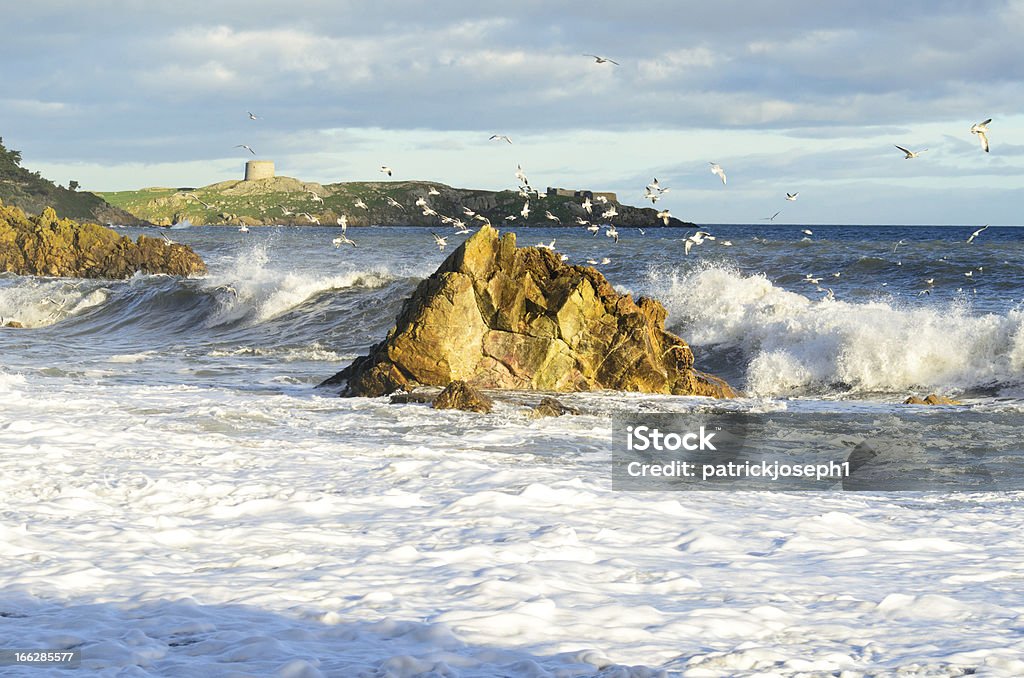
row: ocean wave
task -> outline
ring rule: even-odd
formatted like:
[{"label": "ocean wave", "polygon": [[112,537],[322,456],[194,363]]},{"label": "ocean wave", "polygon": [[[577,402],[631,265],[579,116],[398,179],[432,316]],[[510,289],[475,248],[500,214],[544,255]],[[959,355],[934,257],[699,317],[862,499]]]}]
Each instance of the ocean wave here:
[{"label": "ocean wave", "polygon": [[763,275],[745,275],[731,268],[707,267],[685,273],[652,273],[653,292],[669,310],[669,323],[690,342],[713,352],[739,353],[745,362],[745,390],[752,395],[766,396],[861,392],[905,393],[920,389],[956,391],[1024,383],[1024,313],[1015,309],[1003,315],[975,313],[966,298],[921,305],[889,299],[853,303],[838,299],[814,299],[777,287]]}]

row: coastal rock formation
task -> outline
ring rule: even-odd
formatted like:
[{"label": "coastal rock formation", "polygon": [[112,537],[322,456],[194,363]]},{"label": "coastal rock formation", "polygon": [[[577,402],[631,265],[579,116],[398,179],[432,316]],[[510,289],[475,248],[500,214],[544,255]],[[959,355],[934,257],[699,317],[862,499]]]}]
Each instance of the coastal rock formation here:
[{"label": "coastal rock formation", "polygon": [[463,381],[457,380],[452,382],[432,401],[432,408],[437,409],[456,409],[481,413],[489,413],[494,405],[492,400]]},{"label": "coastal rock formation", "polygon": [[654,393],[734,397],[732,389],[721,379],[693,370],[694,354],[682,339],[664,330],[666,311],[658,301],[618,294],[600,272],[590,267],[565,265],[553,251],[531,247],[517,249],[513,232],[500,237],[496,230],[486,225],[454,251],[433,275],[423,281],[404,305],[387,338],[322,385],[344,385],[346,395],[378,396],[423,385],[445,385],[460,379],[477,388],[582,391],[605,389]]},{"label": "coastal rock formation", "polygon": [[141,236],[134,242],[110,229],[94,224],[80,224],[68,219],[59,219],[52,208],[46,208],[40,216],[29,217],[20,209],[0,204],[0,271],[28,275],[61,276],[124,279],[137,272],[160,273],[184,276],[203,273],[206,269],[204,262],[191,248],[159,238]]},{"label": "coastal rock formation", "polygon": [[961,405],[961,402],[947,397],[936,394],[931,394],[923,399],[916,396],[911,396],[904,401],[904,404],[923,405]]},{"label": "coastal rock formation", "polygon": [[533,407],[530,411],[530,418],[558,417],[566,414],[575,415],[579,415],[581,411],[577,408],[565,405],[555,398],[549,396],[543,398],[537,406]]}]

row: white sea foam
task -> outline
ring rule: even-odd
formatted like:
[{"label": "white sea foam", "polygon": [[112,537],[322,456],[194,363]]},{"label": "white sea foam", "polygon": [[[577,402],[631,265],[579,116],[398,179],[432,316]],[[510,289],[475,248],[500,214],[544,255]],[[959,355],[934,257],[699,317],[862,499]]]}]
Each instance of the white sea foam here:
[{"label": "white sea foam", "polygon": [[53,324],[69,316],[104,303],[110,295],[110,288],[98,287],[95,281],[37,278],[26,277],[8,281],[0,287],[0,316],[5,321],[17,321],[27,328],[42,327]]},{"label": "white sea foam", "polygon": [[257,322],[269,320],[296,307],[321,292],[355,287],[374,288],[385,285],[395,278],[385,269],[357,270],[343,271],[332,275],[278,268],[272,260],[267,243],[258,243],[237,256],[233,263],[224,270],[213,274],[208,279],[209,284],[218,294],[220,309],[207,320],[207,328],[235,322],[252,314]]},{"label": "white sea foam", "polygon": [[854,303],[841,300],[814,300],[774,285],[762,275],[746,276],[728,268],[704,268],[684,276],[668,276],[653,282],[670,313],[669,323],[682,327],[689,342],[707,347],[740,349],[748,362],[745,389],[755,395],[779,395],[826,391],[839,385],[842,390],[903,393],[919,387],[946,391],[998,384],[1012,384],[1024,381],[1024,313],[1014,310],[1005,315],[977,314],[965,303],[923,306],[884,301]]}]

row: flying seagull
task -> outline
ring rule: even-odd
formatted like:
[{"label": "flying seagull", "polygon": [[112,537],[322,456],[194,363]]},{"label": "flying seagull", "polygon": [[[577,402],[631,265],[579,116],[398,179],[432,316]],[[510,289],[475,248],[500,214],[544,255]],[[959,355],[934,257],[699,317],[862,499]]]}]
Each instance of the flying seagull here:
[{"label": "flying seagull", "polygon": [[247,112],[250,120],[258,120],[260,117],[251,112]]},{"label": "flying seagull", "polygon": [[440,195],[440,193],[436,188],[436,187],[431,186],[428,191],[428,195],[435,196]]},{"label": "flying seagull", "polygon": [[799,194],[799,192],[793,193],[792,194],[787,192],[786,195],[786,200],[789,201],[796,201]]},{"label": "flying seagull", "polygon": [[244,144],[240,144],[235,146],[237,148],[243,148],[249,151],[251,154],[256,155],[254,150],[249,146]]},{"label": "flying seagull", "polygon": [[665,226],[668,226],[669,222],[671,218],[670,210],[662,210],[655,215],[659,218],[663,220]]},{"label": "flying seagull", "polygon": [[972,134],[977,134],[980,140],[982,147],[985,152],[989,152],[989,143],[987,135],[988,130],[987,125],[992,122],[991,118],[973,125],[970,130]]},{"label": "flying seagull", "polygon": [[332,240],[332,244],[337,248],[344,244],[348,244],[357,247],[356,243],[346,236],[344,231],[341,236],[337,237]]},{"label": "flying seagull", "polygon": [[312,191],[307,189],[307,192],[312,196],[312,200],[322,205],[324,204],[323,198],[316,193]]},{"label": "flying seagull", "polygon": [[342,215],[336,219],[337,223],[341,228],[343,235],[347,231],[348,223],[346,215]]},{"label": "flying seagull", "polygon": [[582,206],[588,214],[592,214],[592,203],[589,197],[586,197],[583,203],[582,202]]},{"label": "flying seagull", "polygon": [[714,241],[716,238],[709,233],[702,231],[698,231],[687,238],[684,242],[684,247],[685,253],[687,256],[694,245],[701,245],[706,240]]},{"label": "flying seagull", "polygon": [[607,225],[605,235],[608,237],[613,238],[614,242],[617,244],[619,240],[619,235],[617,229],[612,225]]},{"label": "flying seagull", "polygon": [[361,209],[368,210],[368,207],[364,201],[360,198],[354,202],[354,206]]},{"label": "flying seagull", "polygon": [[923,149],[920,151],[915,152],[907,149],[898,145],[893,145],[905,154],[905,159],[912,159],[918,157],[922,153],[929,149]]},{"label": "flying seagull", "polygon": [[552,221],[560,223],[560,218],[555,215],[554,215],[549,211],[545,210],[545,218]]},{"label": "flying seagull", "polygon": [[781,210],[774,213],[774,214],[769,217],[762,218],[762,220],[767,220],[771,222],[773,222],[776,217],[781,213]]},{"label": "flying seagull", "polygon": [[990,226],[986,225],[972,233],[969,237],[966,242],[968,244],[972,243],[974,239],[980,235],[984,231]]},{"label": "flying seagull", "polygon": [[512,145],[512,140],[507,135],[497,134],[493,134],[488,140],[503,140]]},{"label": "flying seagull", "polygon": [[591,54],[584,54],[582,55],[594,58],[596,63],[601,64],[606,63],[610,63],[616,65],[620,65],[619,63],[611,59]]},{"label": "flying seagull", "polygon": [[443,251],[447,243],[447,237],[443,237],[437,234],[432,232],[432,235],[435,241],[435,243],[438,247],[439,251]]},{"label": "flying seagull", "polygon": [[711,166],[710,169],[711,173],[718,175],[721,179],[724,186],[727,182],[726,175],[722,167],[716,163],[712,162],[708,162]]},{"label": "flying seagull", "polygon": [[192,193],[186,193],[183,195],[193,198],[202,204],[205,208],[210,209],[214,208],[210,204],[205,202]]},{"label": "flying seagull", "polygon": [[379,171],[388,175],[389,177],[392,176],[392,170],[389,166],[381,165]]},{"label": "flying seagull", "polygon": [[390,196],[385,196],[385,201],[390,205],[404,210],[404,207]]}]

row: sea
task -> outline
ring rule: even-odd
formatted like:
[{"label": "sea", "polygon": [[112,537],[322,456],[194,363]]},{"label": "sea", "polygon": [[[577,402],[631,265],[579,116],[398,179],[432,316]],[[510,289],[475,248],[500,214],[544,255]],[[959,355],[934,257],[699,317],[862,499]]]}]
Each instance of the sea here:
[{"label": "sea", "polygon": [[[512,228],[520,246],[552,243],[571,265],[593,262],[619,292],[656,298],[667,308],[667,327],[692,345],[697,368],[724,378],[741,394],[736,400],[609,392],[558,395],[580,414],[538,419],[529,414],[540,394],[511,394],[484,415],[374,398],[344,398],[318,385],[385,337],[405,299],[467,236],[450,234],[441,252],[428,229],[404,226],[348,229],[357,247],[331,245],[338,229],[303,227],[196,227],[164,232],[204,257],[209,274],[189,279],[147,274],[120,281],[0,275],[0,318],[25,328],[0,327],[0,676],[77,675],[59,664],[33,665],[10,651],[34,649],[70,652],[83,675],[348,677],[1021,676],[1024,666],[1024,229],[992,226],[967,243],[977,226],[799,226],[764,224],[702,226],[712,237],[685,254],[686,229],[621,227],[619,242],[575,228]],[[623,420],[648,417],[655,421],[716,417],[741,422],[746,459],[868,461],[860,479],[832,475],[811,484],[750,477],[733,482],[623,483],[613,459]],[[904,399],[935,393],[961,405],[904,405]],[[155,228],[122,228],[132,239]]]}]

